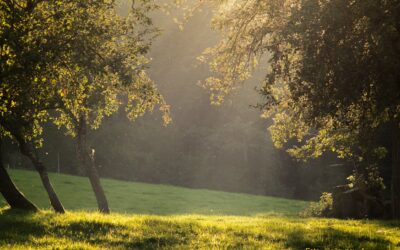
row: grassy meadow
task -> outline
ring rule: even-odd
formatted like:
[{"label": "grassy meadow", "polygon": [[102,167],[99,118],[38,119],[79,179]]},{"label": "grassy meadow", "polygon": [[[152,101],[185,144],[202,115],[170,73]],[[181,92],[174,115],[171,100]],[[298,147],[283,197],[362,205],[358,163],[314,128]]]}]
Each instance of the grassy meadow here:
[{"label": "grassy meadow", "polygon": [[[159,185],[119,181],[108,179],[103,179],[102,183],[109,201],[110,208],[113,212],[135,214],[169,215],[188,214],[219,215],[231,215],[248,216],[273,214],[286,215],[296,215],[308,206],[309,202],[261,196],[184,188],[165,185]],[[69,210],[87,210],[91,211],[96,210],[97,206],[88,178],[57,174],[49,174],[54,187],[65,207]],[[15,170],[11,170],[10,175],[22,192],[41,208],[46,209],[51,209],[50,205],[37,173],[33,171]],[[1,199],[0,206],[4,205]]]},{"label": "grassy meadow", "polygon": [[51,212],[38,178],[35,172],[12,170],[11,174],[16,183],[25,194],[44,210],[38,213],[24,213],[2,209],[0,213],[0,249],[7,249],[308,249],[400,249],[400,222],[390,221],[358,220],[344,220],[313,218],[301,218],[297,215],[308,206],[308,202],[241,194],[189,189],[163,185],[123,182],[112,180],[103,180],[104,187],[108,196],[113,213],[109,215],[102,215],[94,211],[96,206],[89,184],[86,178],[52,174],[51,178],[57,191],[69,212],[63,216]]}]

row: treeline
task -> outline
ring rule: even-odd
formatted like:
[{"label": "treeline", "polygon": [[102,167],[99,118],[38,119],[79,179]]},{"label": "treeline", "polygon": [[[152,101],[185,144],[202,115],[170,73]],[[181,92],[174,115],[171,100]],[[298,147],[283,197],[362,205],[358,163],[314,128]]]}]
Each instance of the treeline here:
[{"label": "treeline", "polygon": [[[210,127],[192,120],[193,124],[190,128],[190,135],[182,134],[183,129],[176,124],[171,125],[167,128],[163,128],[153,115],[139,120],[133,125],[128,121],[115,116],[105,122],[101,128],[90,135],[90,139],[88,143],[96,152],[95,162],[101,177],[132,181],[170,184],[195,188],[205,188],[236,192],[243,192],[264,195],[269,195],[299,199],[309,199],[316,200],[322,192],[332,191],[333,187],[344,183],[345,178],[351,173],[351,167],[345,164],[341,165],[334,164],[338,162],[334,157],[305,164],[297,163],[283,151],[274,149],[271,142],[267,138],[264,124],[260,121],[251,129],[238,122],[237,127],[229,129],[222,125],[217,128]],[[45,126],[44,135],[45,144],[38,151],[41,158],[50,171],[76,175],[86,175],[81,166],[75,150],[75,142],[67,137],[54,126]],[[8,146],[3,146],[4,163],[11,168],[33,169],[28,159],[20,154],[15,146],[4,142]],[[230,121],[228,117],[223,117],[227,119],[225,125]],[[255,116],[254,121],[260,118]],[[246,129],[245,133],[239,131]]]}]

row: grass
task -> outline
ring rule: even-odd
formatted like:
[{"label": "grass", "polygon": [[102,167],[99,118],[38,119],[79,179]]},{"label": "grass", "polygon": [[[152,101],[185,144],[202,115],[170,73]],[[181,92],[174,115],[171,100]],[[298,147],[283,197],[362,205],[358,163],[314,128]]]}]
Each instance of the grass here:
[{"label": "grass", "polygon": [[[309,202],[261,196],[184,188],[165,185],[157,185],[141,183],[127,182],[105,179],[102,182],[110,204],[111,211],[120,213],[151,214],[155,215],[188,214],[219,215],[238,215],[247,216],[273,214],[284,215],[296,215],[308,206]],[[88,180],[87,178],[73,176],[54,174],[50,174],[50,178],[66,209],[71,210],[96,210],[97,205]],[[10,174],[20,190],[36,204],[40,207],[46,209],[50,207],[47,197],[36,172],[20,170],[11,170]]]},{"label": "grass", "polygon": [[[400,249],[400,222],[386,221],[321,219],[313,218],[299,218],[296,214],[307,206],[307,202],[289,200],[267,197],[200,190],[194,190],[162,185],[155,185],[107,180],[103,181],[113,211],[118,212],[107,216],[89,210],[95,210],[95,203],[86,179],[61,175],[52,175],[51,178],[65,205],[70,211],[64,215],[58,215],[48,210],[37,213],[25,213],[4,209],[0,211],[0,249],[180,249],[360,249]],[[35,173],[24,171],[11,171],[12,175],[23,192],[43,208],[49,207],[36,177]]]}]

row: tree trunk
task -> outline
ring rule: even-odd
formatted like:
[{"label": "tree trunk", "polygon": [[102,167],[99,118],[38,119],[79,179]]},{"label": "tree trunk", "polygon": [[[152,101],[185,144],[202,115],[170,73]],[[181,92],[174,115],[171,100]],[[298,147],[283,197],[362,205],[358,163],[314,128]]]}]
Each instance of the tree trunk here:
[{"label": "tree trunk", "polygon": [[400,219],[400,131],[399,124],[395,123],[392,136],[392,168],[391,191],[392,213],[393,220],[394,219]]},{"label": "tree trunk", "polygon": [[57,213],[65,213],[65,210],[54,189],[50,181],[46,167],[44,165],[32,151],[28,145],[24,140],[19,137],[16,139],[18,140],[19,146],[21,153],[28,157],[30,159],[38,173],[41,179],[43,185],[45,189],[48,194],[49,199],[52,206]]},{"label": "tree trunk", "polygon": [[81,161],[81,162],[85,169],[91,184],[92,189],[95,195],[98,206],[99,211],[102,213],[109,214],[110,212],[107,199],[101,184],[99,176],[94,160],[94,151],[90,153],[90,149],[87,146],[86,135],[87,137],[86,128],[86,124],[85,120],[81,116],[81,120],[79,126],[77,140],[77,149],[78,157]]},{"label": "tree trunk", "polygon": [[12,181],[3,165],[1,147],[1,140],[0,142],[0,191],[4,198],[5,199],[12,209],[18,209],[30,211],[36,211],[39,209],[31,202],[20,192]]}]

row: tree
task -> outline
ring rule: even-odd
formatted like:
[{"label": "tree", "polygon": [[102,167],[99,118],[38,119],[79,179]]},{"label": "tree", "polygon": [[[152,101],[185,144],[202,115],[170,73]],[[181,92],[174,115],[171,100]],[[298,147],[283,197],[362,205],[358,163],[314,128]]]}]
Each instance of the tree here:
[{"label": "tree", "polygon": [[217,76],[206,80],[204,85],[211,91],[213,99],[218,103],[239,83],[247,79],[260,59],[267,57],[269,62],[265,84],[261,91],[266,100],[261,106],[265,111],[264,116],[272,117],[274,124],[269,128],[276,146],[281,147],[289,143],[293,145],[288,151],[291,155],[303,159],[316,158],[328,151],[333,151],[340,157],[354,161],[356,168],[356,173],[365,182],[374,185],[380,182],[376,175],[371,181],[368,176],[376,174],[374,165],[386,154],[387,149],[378,144],[376,138],[377,132],[384,126],[391,128],[392,150],[392,218],[400,218],[400,175],[399,148],[400,76],[399,72],[400,32],[399,5],[398,1],[317,1],[313,0],[297,1],[265,1],[252,0],[244,2],[232,1],[224,5],[220,14],[216,16],[213,25],[224,32],[225,38],[215,47],[205,52],[204,59],[210,58],[210,66]]},{"label": "tree", "polygon": [[55,104],[51,97],[55,95],[51,77],[56,62],[63,50],[66,39],[63,27],[69,17],[68,13],[71,9],[60,7],[64,3],[68,6],[68,1],[48,1],[31,0],[27,1],[4,1],[0,3],[0,46],[2,59],[0,63],[1,76],[0,80],[1,96],[0,113],[1,137],[9,136],[18,143],[21,153],[30,159],[38,172],[54,209],[58,212],[64,213],[64,209],[54,190],[49,179],[46,168],[35,153],[35,147],[40,145],[41,123],[48,118],[48,110],[53,109]]},{"label": "tree", "polygon": [[[5,58],[2,62],[2,94],[4,106],[1,123],[6,135],[10,135],[19,143],[20,151],[31,159],[40,175],[56,211],[63,212],[63,208],[48,180],[47,171],[34,152],[34,147],[41,144],[41,124],[50,118],[50,110],[58,113],[54,120],[56,124],[65,126],[71,134],[78,135],[78,151],[85,166],[98,201],[100,210],[105,212],[109,211],[107,202],[99,180],[93,157],[86,143],[86,132],[88,127],[95,128],[99,126],[103,117],[116,111],[120,103],[119,95],[126,94],[128,98],[127,110],[130,117],[135,118],[158,103],[164,104],[154,85],[145,74],[144,65],[147,61],[144,56],[148,49],[149,44],[145,40],[153,30],[147,30],[151,23],[144,13],[151,10],[153,5],[146,1],[139,8],[132,3],[131,13],[125,18],[115,14],[116,1],[29,1],[5,2],[3,6],[3,47]],[[161,108],[167,113],[167,106],[163,104]]]},{"label": "tree", "polygon": [[95,162],[95,150],[87,142],[88,135],[90,129],[97,129],[101,124],[104,118],[118,111],[119,107],[124,103],[129,118],[133,120],[148,110],[152,110],[159,103],[165,115],[165,122],[168,122],[168,108],[153,82],[148,77],[145,70],[148,60],[145,56],[149,49],[150,42],[156,30],[151,27],[151,21],[145,14],[155,7],[151,2],[143,1],[142,3],[132,2],[129,13],[125,16],[118,15],[116,11],[116,1],[98,1],[95,7],[85,9],[75,15],[71,25],[76,30],[74,37],[73,50],[62,58],[63,64],[58,72],[58,96],[59,107],[54,119],[56,125],[65,127],[70,135],[76,138],[77,154],[88,176],[97,201],[99,210],[105,213],[110,212],[106,196],[100,182],[99,175]]},{"label": "tree", "polygon": [[2,152],[0,147],[0,192],[3,196],[12,209],[19,209],[31,211],[37,211],[37,207],[24,196],[18,189],[12,181],[7,172],[3,164],[2,157]]}]

